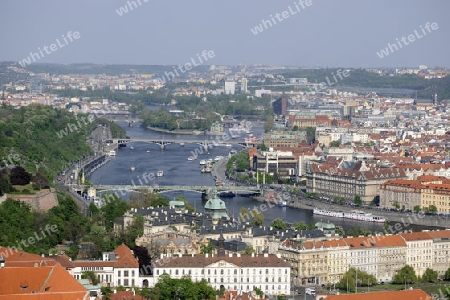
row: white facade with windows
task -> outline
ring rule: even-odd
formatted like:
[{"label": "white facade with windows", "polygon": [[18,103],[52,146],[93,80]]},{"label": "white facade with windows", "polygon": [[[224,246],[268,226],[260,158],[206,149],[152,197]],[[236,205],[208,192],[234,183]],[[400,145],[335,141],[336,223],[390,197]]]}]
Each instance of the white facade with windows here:
[{"label": "white facade with windows", "polygon": [[255,254],[231,254],[221,255],[223,256],[203,254],[195,255],[183,255],[167,258],[160,266],[158,262],[155,264],[154,275],[155,282],[158,282],[160,275],[167,274],[172,278],[181,278],[184,276],[190,276],[193,281],[197,281],[206,280],[213,288],[218,289],[222,286],[228,290],[238,290],[244,292],[248,292],[253,291],[254,287],[261,289],[265,294],[272,295],[289,294],[291,282],[290,275],[290,265],[279,256],[272,254],[263,254],[259,255]]}]

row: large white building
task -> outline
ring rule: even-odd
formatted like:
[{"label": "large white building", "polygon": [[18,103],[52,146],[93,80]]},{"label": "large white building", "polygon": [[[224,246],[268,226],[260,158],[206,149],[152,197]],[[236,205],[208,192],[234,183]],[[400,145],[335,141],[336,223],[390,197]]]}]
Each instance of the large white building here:
[{"label": "large white building", "polygon": [[219,289],[223,286],[226,290],[236,290],[244,292],[251,292],[256,287],[262,290],[265,294],[272,295],[289,294],[291,281],[290,276],[290,267],[288,263],[278,255],[272,254],[230,254],[217,255],[213,254],[182,255],[164,258],[162,263],[156,262],[153,272],[155,282],[158,282],[160,275],[167,274],[172,278],[181,278],[184,276],[190,276],[193,281],[200,281],[204,278],[214,289]]},{"label": "large white building", "polygon": [[224,93],[234,95],[235,93],[236,82],[234,81],[227,81],[229,80],[225,81],[224,89]]}]

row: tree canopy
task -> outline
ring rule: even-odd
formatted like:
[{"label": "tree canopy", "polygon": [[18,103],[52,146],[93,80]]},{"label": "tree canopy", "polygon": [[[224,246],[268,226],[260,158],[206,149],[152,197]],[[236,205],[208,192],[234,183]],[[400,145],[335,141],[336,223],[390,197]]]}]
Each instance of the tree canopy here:
[{"label": "tree canopy", "polygon": [[393,278],[392,282],[397,284],[408,283],[412,284],[417,283],[418,279],[413,268],[409,265],[405,265],[405,266],[397,271]]}]

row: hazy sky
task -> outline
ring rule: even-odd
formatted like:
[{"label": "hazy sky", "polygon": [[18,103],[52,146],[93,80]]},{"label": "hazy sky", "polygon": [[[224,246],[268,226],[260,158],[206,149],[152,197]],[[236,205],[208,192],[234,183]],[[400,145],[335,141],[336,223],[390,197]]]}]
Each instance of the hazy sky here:
[{"label": "hazy sky", "polygon": [[[0,0],[0,61],[10,60],[19,61],[41,48],[55,44],[58,38],[62,47],[56,45],[35,62],[68,63],[147,64],[185,64],[204,50],[213,50],[216,56],[208,60],[208,64],[267,64],[330,67],[416,67],[420,64],[450,67],[450,0],[378,0],[311,0],[311,5],[302,7],[298,0],[231,0],[225,1],[205,0],[134,0],[136,7],[128,0]],[[414,34],[416,29],[420,37],[397,49],[392,46],[388,56],[381,59],[376,53],[408,35]],[[252,33],[251,29],[270,19],[271,14],[276,22],[256,34]],[[437,22],[438,28],[424,35],[420,26],[424,27],[427,22]],[[62,39],[70,31],[78,31],[80,36],[67,44]],[[126,5],[129,12],[120,15],[115,11]]]}]

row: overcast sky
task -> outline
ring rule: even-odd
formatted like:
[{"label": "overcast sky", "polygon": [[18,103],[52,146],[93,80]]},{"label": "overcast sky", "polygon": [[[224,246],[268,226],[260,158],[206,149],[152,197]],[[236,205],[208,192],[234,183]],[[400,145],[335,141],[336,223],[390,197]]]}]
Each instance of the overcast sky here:
[{"label": "overcast sky", "polygon": [[[134,0],[137,7],[125,0],[0,0],[0,61],[19,61],[41,48],[55,44],[58,38],[63,47],[56,46],[55,51],[46,54],[35,62],[67,63],[130,64],[185,64],[204,50],[213,50],[216,56],[208,60],[208,64],[271,64],[310,67],[414,67],[421,65],[450,67],[450,0],[381,0],[377,1],[347,0],[311,0],[311,5],[302,7],[297,0],[146,0]],[[405,36],[415,34],[415,29],[421,37],[390,51],[388,57],[380,58],[376,53]],[[270,19],[271,14],[277,23],[269,25],[256,35],[251,29]],[[69,31],[79,31],[79,38],[65,44],[62,35],[66,36]],[[424,35],[420,26],[424,27],[427,22],[437,22],[438,28]],[[121,16],[116,12],[125,5],[129,11]],[[132,5],[133,11],[127,3]]]}]

